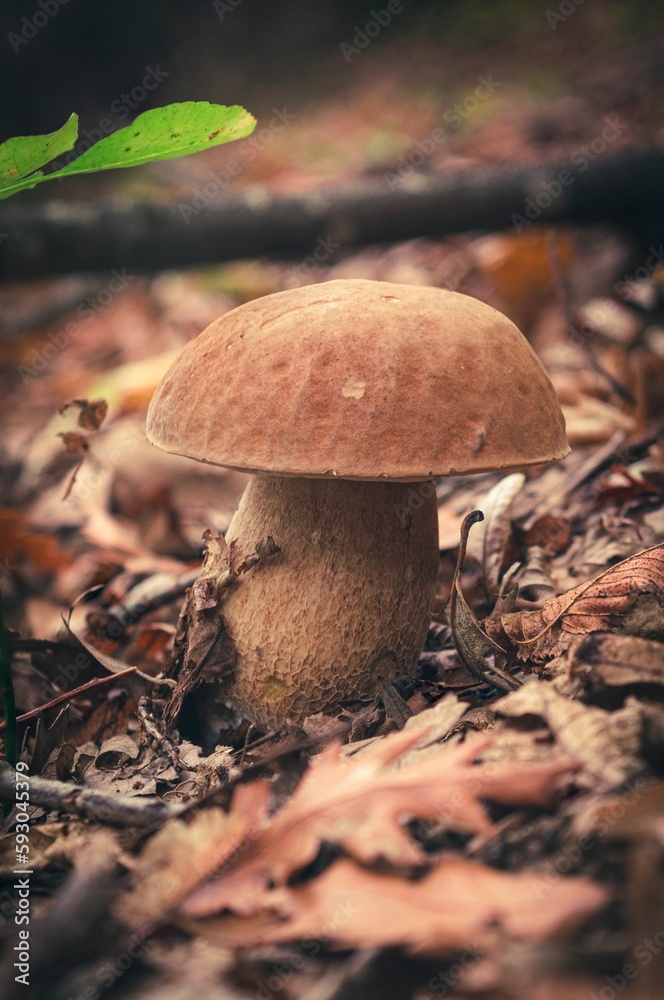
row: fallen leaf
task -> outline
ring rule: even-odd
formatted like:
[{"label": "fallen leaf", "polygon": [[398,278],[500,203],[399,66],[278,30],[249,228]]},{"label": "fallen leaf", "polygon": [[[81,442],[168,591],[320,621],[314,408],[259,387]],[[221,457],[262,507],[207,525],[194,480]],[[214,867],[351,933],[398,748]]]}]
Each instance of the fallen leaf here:
[{"label": "fallen leaf", "polygon": [[623,708],[612,713],[594,706],[589,706],[559,694],[551,684],[531,679],[520,688],[494,703],[493,708],[497,713],[510,717],[535,716],[544,719],[563,751],[573,755],[580,765],[580,770],[575,779],[576,783],[589,788],[608,790],[619,786],[645,768],[639,755],[642,729],[642,720],[638,702],[630,698]]},{"label": "fallen leaf", "polygon": [[[551,599],[556,593],[556,588],[552,581],[549,570],[549,557],[547,551],[539,546],[530,546],[527,550],[525,562],[513,575],[511,579],[518,587],[516,598],[516,604],[522,608],[533,610],[544,605],[547,599]],[[492,617],[496,618],[495,609]]]},{"label": "fallen leaf", "polygon": [[567,438],[573,448],[587,444],[598,444],[609,440],[617,430],[633,433],[636,428],[636,422],[634,418],[612,405],[594,397],[582,395],[578,404],[572,406],[562,405],[562,409],[565,420]]},{"label": "fallen leaf", "polygon": [[79,433],[70,431],[68,432],[59,432],[57,436],[62,439],[66,452],[85,455],[89,449],[89,440]]},{"label": "fallen leaf", "polygon": [[634,636],[605,633],[591,633],[574,652],[571,670],[572,676],[579,679],[590,688],[599,689],[606,687],[630,687],[634,685],[664,685],[664,644]]},{"label": "fallen leaf", "polygon": [[484,574],[484,583],[488,599],[493,603],[498,595],[500,588],[500,578],[505,554],[512,531],[511,515],[512,505],[525,484],[525,476],[521,473],[514,473],[503,478],[488,492],[481,505],[485,520],[478,524],[476,529],[469,538],[468,549],[469,556],[475,554],[482,565]]},{"label": "fallen leaf", "polygon": [[218,685],[227,670],[230,674],[235,658],[235,648],[227,633],[222,614],[223,595],[244,574],[248,572],[260,562],[277,554],[280,550],[271,536],[258,542],[254,552],[240,561],[235,544],[228,546],[222,534],[208,529],[204,534],[206,553],[201,573],[189,590],[180,618],[175,638],[172,665],[177,672],[177,681],[166,710],[166,720],[175,724],[185,698],[207,679]]},{"label": "fallen leaf", "polygon": [[575,768],[569,760],[522,766],[509,763],[473,765],[472,760],[480,755],[486,740],[471,741],[461,746],[428,748],[417,763],[411,755],[408,766],[395,766],[405,752],[426,739],[426,731],[393,733],[350,759],[336,745],[325,750],[311,765],[290,800],[252,837],[239,863],[189,899],[184,910],[190,915],[209,915],[228,907],[245,915],[258,910],[269,886],[283,884],[292,874],[314,860],[323,842],[338,844],[354,859],[369,864],[382,857],[397,866],[422,865],[427,859],[404,825],[408,818],[440,823],[465,832],[489,832],[493,826],[480,800],[545,807],[552,802],[558,779]]},{"label": "fallen leaf", "polygon": [[[501,670],[495,663],[496,654],[503,654],[505,650],[485,632],[481,628],[475,619],[461,591],[460,578],[465,556],[468,534],[472,525],[483,520],[484,516],[480,510],[470,512],[464,520],[461,527],[459,552],[449,600],[448,614],[453,641],[457,652],[462,662],[475,677],[500,689],[506,691],[516,688],[519,682]],[[489,663],[489,657],[493,657],[495,662]]]},{"label": "fallen leaf", "polygon": [[217,808],[203,809],[197,812],[189,824],[180,819],[170,820],[150,839],[140,856],[133,872],[133,888],[118,900],[116,915],[129,927],[136,928],[161,918],[197,886],[232,858],[241,847],[243,841],[263,819],[267,803],[267,786],[263,783],[255,782],[237,789],[232,813]]},{"label": "fallen leaf", "polygon": [[108,406],[104,398],[97,398],[92,400],[82,399],[76,399],[68,403],[62,404],[59,409],[59,413],[62,414],[71,406],[77,406],[80,410],[78,418],[78,425],[82,428],[91,432],[99,430],[108,412]]},{"label": "fallen leaf", "polygon": [[23,560],[33,571],[50,573],[68,566],[72,560],[71,554],[63,550],[54,536],[35,529],[21,511],[4,508],[0,510],[0,559],[5,565],[20,571]]},{"label": "fallen leaf", "polygon": [[524,540],[527,546],[536,546],[552,554],[557,554],[566,550],[570,542],[571,536],[571,524],[568,518],[547,513],[538,518],[533,522],[525,533]]},{"label": "fallen leaf", "polygon": [[585,878],[572,876],[547,886],[545,900],[539,890],[536,871],[516,874],[498,871],[461,857],[443,856],[434,869],[416,881],[367,871],[349,859],[339,860],[320,876],[302,887],[275,890],[268,894],[265,905],[273,912],[259,915],[257,920],[227,917],[194,925],[206,936],[240,945],[313,939],[353,948],[403,947],[412,952],[430,954],[453,954],[471,948],[480,952],[502,944],[505,938],[526,942],[542,942],[568,938],[609,900],[609,891]]},{"label": "fallen leaf", "polygon": [[655,633],[664,631],[662,612],[664,601],[664,544],[659,544],[632,556],[561,596],[550,599],[540,610],[515,612],[486,620],[483,624],[494,641],[513,649],[518,659],[540,662],[560,653],[569,646],[571,636],[600,631]]}]

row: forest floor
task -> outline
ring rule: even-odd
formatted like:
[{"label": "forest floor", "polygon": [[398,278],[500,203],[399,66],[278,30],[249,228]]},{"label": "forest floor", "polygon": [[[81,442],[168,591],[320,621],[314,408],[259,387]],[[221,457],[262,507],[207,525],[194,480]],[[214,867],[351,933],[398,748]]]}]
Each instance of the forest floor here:
[{"label": "forest floor", "polygon": [[[7,806],[0,846],[0,914],[6,999],[22,993],[13,968],[17,930],[29,927],[30,982],[44,1000],[179,997],[335,998],[567,998],[664,996],[663,766],[664,632],[664,251],[609,227],[550,231],[534,225],[502,234],[481,233],[325,254],[295,262],[249,261],[183,273],[68,278],[2,289],[0,570],[7,646],[18,715],[17,754],[31,775],[28,839],[22,840],[14,772],[1,771],[0,793]],[[479,508],[486,518],[471,529],[459,585],[474,620],[501,650],[499,688],[477,677],[479,645],[463,645],[459,620],[433,620],[416,679],[384,688],[373,703],[319,716],[283,733],[234,733],[204,756],[193,732],[163,726],[174,634],[185,591],[200,569],[205,530],[225,532],[247,477],[159,452],[144,440],[145,413],[151,394],[180,348],[220,314],[261,294],[335,277],[359,277],[450,288],[478,297],[507,313],[527,335],[552,376],[567,422],[572,455],[547,467],[442,480],[438,483],[441,605],[452,589],[464,517]],[[572,162],[662,143],[648,54],[627,48],[598,69],[573,52],[574,92],[550,84],[542,100],[520,87],[457,57],[458,84],[430,92],[407,86],[410,68],[435,56],[418,50],[388,70],[366,60],[353,98],[314,102],[287,127],[195,159],[162,165],[136,184],[204,211],[205,187],[240,162],[240,183],[291,193],[336,180],[458,169],[484,163]],[[29,925],[15,923],[17,871],[29,860]],[[627,124],[598,150],[607,119]]]}]

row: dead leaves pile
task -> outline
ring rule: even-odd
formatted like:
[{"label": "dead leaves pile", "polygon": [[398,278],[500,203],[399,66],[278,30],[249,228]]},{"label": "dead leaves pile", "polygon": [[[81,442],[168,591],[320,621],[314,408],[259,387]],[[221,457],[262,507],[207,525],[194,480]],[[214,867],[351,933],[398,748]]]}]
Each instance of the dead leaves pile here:
[{"label": "dead leaves pile", "polygon": [[[458,746],[413,747],[426,741],[426,731],[397,733],[373,743],[353,756],[344,755],[338,745],[329,748],[313,761],[294,794],[271,817],[268,813],[269,783],[258,781],[237,787],[230,812],[206,809],[187,826],[181,819],[168,822],[143,851],[134,870],[134,888],[117,903],[116,914],[133,930],[163,918],[166,911],[190,931],[227,945],[244,946],[317,938],[338,946],[362,948],[400,945],[420,954],[452,954],[474,941],[480,950],[489,950],[505,939],[531,943],[569,936],[608,900],[607,890],[583,877],[571,877],[550,888],[544,908],[538,895],[536,870],[516,874],[498,871],[456,854],[430,858],[413,836],[411,825],[415,820],[469,835],[491,836],[496,830],[483,802],[545,811],[559,799],[561,784],[578,766],[568,758],[527,765],[510,762],[475,763],[489,742],[484,737]],[[332,863],[319,862],[324,848]]]}]

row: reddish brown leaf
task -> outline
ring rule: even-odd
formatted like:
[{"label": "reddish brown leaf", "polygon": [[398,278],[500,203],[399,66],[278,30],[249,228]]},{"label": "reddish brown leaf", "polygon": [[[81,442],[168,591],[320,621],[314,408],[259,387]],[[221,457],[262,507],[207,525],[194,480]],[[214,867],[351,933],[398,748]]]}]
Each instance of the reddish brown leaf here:
[{"label": "reddish brown leaf", "polygon": [[599,631],[623,631],[628,613],[632,611],[638,599],[650,593],[660,605],[664,602],[664,544],[659,544],[630,557],[563,595],[551,599],[539,610],[517,612],[486,620],[484,626],[494,640],[507,646],[511,643],[519,659],[543,660],[562,651],[569,643],[561,633],[576,635]]},{"label": "reddish brown leaf", "polygon": [[85,430],[90,431],[94,431],[99,430],[108,412],[108,404],[103,398],[98,398],[90,401],[86,399],[76,399],[68,403],[62,404],[59,408],[59,413],[62,414],[72,406],[77,406],[80,410],[78,418],[78,425]]},{"label": "reddish brown leaf", "polygon": [[60,432],[56,435],[62,438],[66,452],[84,455],[89,450],[89,441],[82,435],[76,432]]},{"label": "reddish brown leaf", "polygon": [[28,522],[25,516],[21,511],[0,507],[0,558],[9,569],[19,568],[24,559],[32,569],[41,572],[52,572],[63,569],[71,563],[71,555],[62,550],[56,538],[44,532],[35,530]]},{"label": "reddish brown leaf", "polygon": [[355,859],[369,864],[381,856],[399,867],[425,863],[427,857],[407,832],[405,821],[415,818],[440,823],[468,832],[488,832],[493,828],[480,799],[513,804],[545,806],[551,803],[558,779],[575,765],[559,760],[542,765],[503,763],[472,764],[487,742],[483,739],[452,748],[438,745],[422,751],[420,759],[401,767],[393,766],[405,752],[427,736],[422,729],[392,734],[354,757],[343,757],[339,747],[329,747],[311,766],[292,797],[247,846],[239,863],[186,902],[185,911],[190,915],[205,916],[228,908],[247,915],[261,907],[268,885],[284,884],[291,874],[314,860],[323,841],[336,843]]},{"label": "reddish brown leaf", "polygon": [[301,887],[274,890],[265,899],[270,912],[261,914],[256,920],[227,917],[196,926],[211,937],[240,945],[314,939],[359,948],[404,946],[411,951],[429,953],[454,953],[468,949],[485,950],[507,938],[520,941],[541,942],[568,937],[609,899],[607,890],[585,878],[562,878],[552,883],[541,883],[536,872],[514,874],[498,871],[461,857],[447,856],[428,874],[416,881],[369,872],[350,860],[340,860],[318,878]]}]

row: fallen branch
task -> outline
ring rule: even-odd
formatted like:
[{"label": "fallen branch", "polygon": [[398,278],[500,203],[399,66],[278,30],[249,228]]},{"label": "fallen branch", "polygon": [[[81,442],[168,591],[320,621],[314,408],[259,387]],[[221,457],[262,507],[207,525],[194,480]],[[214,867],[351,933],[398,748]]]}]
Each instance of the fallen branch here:
[{"label": "fallen branch", "polygon": [[[92,202],[10,203],[0,211],[0,230],[10,234],[0,245],[0,280],[20,280],[73,272],[98,272],[116,268],[134,274],[261,256],[304,259],[325,242],[329,256],[345,248],[424,237],[437,237],[466,231],[511,229],[519,217],[521,229],[534,221],[543,224],[612,222],[634,226],[664,213],[664,155],[656,150],[597,160],[583,173],[571,171],[569,162],[512,170],[483,168],[438,176],[416,174],[405,180],[387,172],[380,181],[364,181],[295,196],[274,195],[262,187],[211,201],[199,208],[185,201],[114,203]],[[559,178],[564,172],[573,179],[563,184]]]},{"label": "fallen branch", "polygon": [[[37,806],[62,813],[77,815],[110,825],[122,827],[151,827],[177,815],[182,811],[182,807],[173,805],[156,798],[126,796],[33,776],[22,776],[22,780],[30,782],[29,801],[31,806]],[[0,766],[0,800],[13,803],[16,798],[16,776],[13,768],[3,762]]]}]

